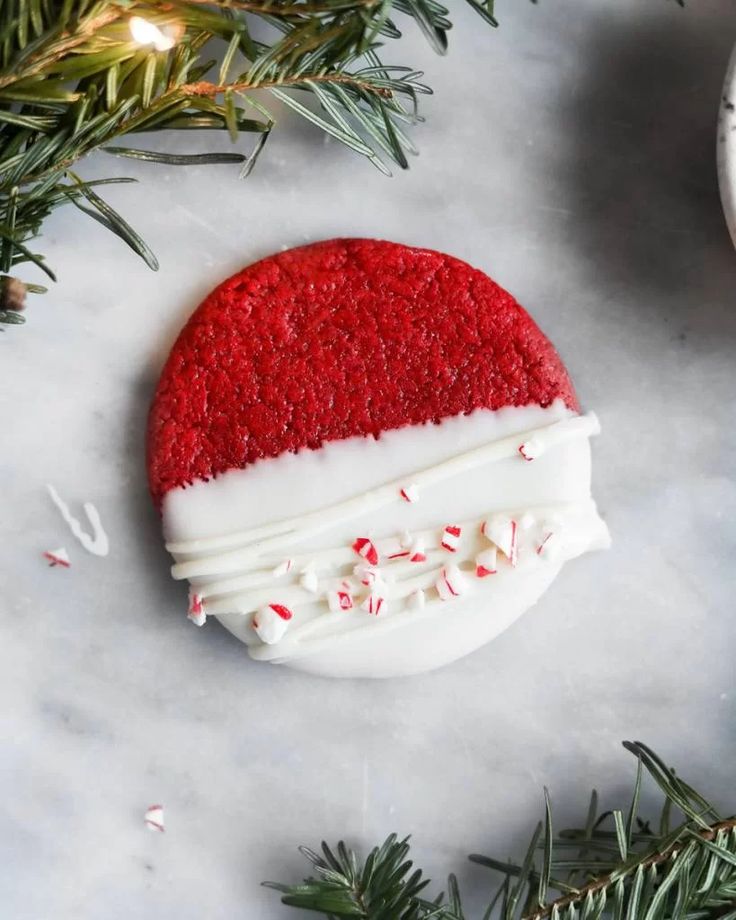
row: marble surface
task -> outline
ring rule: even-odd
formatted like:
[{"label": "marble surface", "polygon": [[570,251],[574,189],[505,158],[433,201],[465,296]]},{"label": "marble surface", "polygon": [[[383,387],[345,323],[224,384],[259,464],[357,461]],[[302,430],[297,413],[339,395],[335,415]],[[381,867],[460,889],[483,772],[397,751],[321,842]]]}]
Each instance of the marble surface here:
[{"label": "marble surface", "polygon": [[[416,134],[423,153],[409,173],[389,181],[308,127],[287,121],[252,178],[242,184],[228,167],[177,171],[95,157],[83,165],[83,175],[134,174],[141,185],[112,190],[109,197],[140,229],[161,257],[158,275],[71,209],[48,223],[43,244],[61,279],[50,295],[32,302],[27,326],[1,335],[3,385],[0,394],[3,552],[0,570],[3,798],[0,807],[0,902],[7,920],[203,920],[294,917],[259,881],[302,877],[295,845],[343,835],[361,847],[394,830],[415,835],[416,856],[437,879],[457,869],[472,905],[480,905],[491,878],[463,862],[466,852],[515,853],[540,814],[542,784],[549,785],[561,823],[580,819],[589,788],[596,783],[607,803],[629,786],[633,763],[620,747],[621,738],[644,738],[734,811],[733,560],[736,547],[733,408],[736,391],[736,263],[718,198],[713,146],[721,85],[736,29],[732,0],[700,0],[683,11],[673,2],[565,0],[538,5],[498,3],[503,28],[493,34],[460,10],[450,57],[437,60],[413,33],[400,56],[424,68],[439,90],[426,107],[429,123]],[[144,420],[157,373],[181,322],[215,283],[260,255],[308,240],[359,233],[445,249],[489,271],[527,306],[563,352],[585,405],[598,411],[605,431],[595,445],[595,492],[615,539],[612,551],[572,563],[539,605],[492,645],[439,674],[385,683],[333,683],[250,663],[242,647],[214,623],[201,632],[185,621],[183,588],[169,580],[157,520],[148,503],[143,464]],[[70,502],[95,501],[111,539],[109,558],[89,557],[70,537],[44,490],[48,481]],[[166,805],[167,833],[149,833],[142,824],[145,806],[158,801]],[[46,568],[39,553],[64,543],[73,556],[70,570]]]}]

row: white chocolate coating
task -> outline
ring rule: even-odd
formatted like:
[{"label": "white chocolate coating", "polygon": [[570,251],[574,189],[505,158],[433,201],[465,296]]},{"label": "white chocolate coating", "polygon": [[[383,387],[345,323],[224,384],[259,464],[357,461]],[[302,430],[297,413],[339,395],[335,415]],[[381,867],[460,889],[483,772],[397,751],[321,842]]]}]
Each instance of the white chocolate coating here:
[{"label": "white chocolate coating", "polygon": [[[166,494],[163,511],[168,545],[177,562],[172,571],[177,578],[188,578],[211,613],[248,646],[251,657],[325,675],[381,677],[415,673],[443,665],[485,644],[530,607],[546,589],[566,560],[608,544],[608,533],[590,497],[590,435],[598,431],[595,417],[577,417],[560,402],[546,409],[537,406],[479,411],[434,425],[414,426],[384,433],[380,439],[354,438],[261,462]],[[252,626],[253,613],[268,603],[284,604],[294,613],[288,629],[276,643],[262,643]],[[481,533],[481,524],[491,518],[488,532],[503,533],[503,520],[512,521],[518,541],[512,556],[500,554],[496,573],[477,578],[476,558],[486,558],[494,537]],[[365,587],[366,546],[359,556],[351,547],[357,537],[369,539],[381,556],[376,583]],[[337,590],[354,594],[352,608],[330,610],[329,599]],[[415,564],[399,554],[423,545],[427,560]],[[447,566],[459,590],[454,594],[441,575]],[[461,535],[442,538],[447,525],[460,525]]]}]

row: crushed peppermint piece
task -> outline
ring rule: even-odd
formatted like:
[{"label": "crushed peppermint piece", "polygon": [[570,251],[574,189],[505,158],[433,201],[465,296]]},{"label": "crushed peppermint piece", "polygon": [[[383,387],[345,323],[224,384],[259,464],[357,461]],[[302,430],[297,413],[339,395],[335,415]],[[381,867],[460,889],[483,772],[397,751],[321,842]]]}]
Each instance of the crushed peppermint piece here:
[{"label": "crushed peppermint piece", "polygon": [[402,548],[410,548],[413,542],[413,538],[411,533],[407,530],[403,530],[399,538],[399,543]]},{"label": "crushed peppermint piece", "polygon": [[203,599],[192,589],[190,589],[189,596],[189,602],[187,616],[189,620],[198,626],[202,626],[206,623],[207,615],[205,611]]},{"label": "crushed peppermint piece", "polygon": [[415,503],[419,501],[419,491],[418,487],[414,482],[400,489],[400,496],[408,503]]},{"label": "crushed peppermint piece", "polygon": [[258,610],[254,617],[252,623],[254,629],[261,640],[266,644],[276,644],[284,635],[293,616],[292,611],[284,605],[278,604],[270,604]]},{"label": "crushed peppermint piece", "polygon": [[441,571],[440,578],[435,582],[435,586],[441,600],[446,601],[458,596],[464,593],[467,586],[467,582],[458,566],[451,564],[444,567]]},{"label": "crushed peppermint piece", "polygon": [[460,541],[461,533],[461,527],[454,525],[447,525],[444,529],[441,542],[441,546],[445,549],[451,552],[456,552]]},{"label": "crushed peppermint piece", "polygon": [[424,541],[418,537],[411,547],[409,558],[409,561],[413,563],[421,563],[426,561],[427,557],[426,555]]},{"label": "crushed peppermint piece", "polygon": [[58,549],[50,550],[44,552],[43,557],[48,560],[50,567],[60,566],[65,568],[69,568],[71,564],[70,559],[66,550],[64,547],[59,547]]},{"label": "crushed peppermint piece", "polygon": [[494,545],[478,554],[475,558],[476,569],[475,573],[478,578],[482,578],[497,573],[497,547]]},{"label": "crushed peppermint piece", "polygon": [[518,525],[516,521],[506,515],[495,515],[485,521],[482,527],[482,532],[485,537],[497,546],[508,559],[512,566],[517,565],[518,555]]},{"label": "crushed peppermint piece", "polygon": [[148,807],[145,812],[144,817],[145,822],[150,831],[165,832],[163,806],[160,804],[155,804]]},{"label": "crushed peppermint piece", "polygon": [[559,534],[555,531],[550,530],[545,532],[544,536],[536,551],[537,555],[548,560],[553,560],[559,555],[561,548],[561,540]]},{"label": "crushed peppermint piece", "polygon": [[319,589],[319,580],[316,572],[313,563],[308,563],[301,571],[301,576],[299,582],[302,587],[311,593],[317,593]]},{"label": "crushed peppermint piece", "polygon": [[329,591],[327,594],[328,608],[333,612],[346,611],[352,609],[354,605],[352,596],[348,591],[344,590],[338,591]]},{"label": "crushed peppermint piece", "polygon": [[357,563],[353,569],[353,574],[363,586],[369,586],[377,582],[380,578],[379,570],[375,567],[364,563]]},{"label": "crushed peppermint piece", "polygon": [[421,588],[411,593],[407,600],[407,605],[410,609],[419,610],[424,608],[426,601],[425,593]]},{"label": "crushed peppermint piece", "polygon": [[361,605],[361,608],[370,614],[378,616],[381,612],[386,612],[387,603],[382,589],[379,585],[375,585],[371,590]]},{"label": "crushed peppermint piece", "polygon": [[518,530],[516,521],[511,521],[511,539],[510,550],[507,556],[512,567],[517,566],[518,556]]},{"label": "crushed peppermint piece", "polygon": [[544,452],[544,446],[540,440],[535,438],[531,438],[519,446],[518,450],[523,459],[530,462],[538,458]]},{"label": "crushed peppermint piece", "polygon": [[294,560],[289,558],[283,561],[277,566],[274,569],[272,573],[274,577],[279,577],[284,575],[288,573],[292,568],[294,564]]},{"label": "crushed peppermint piece", "polygon": [[398,537],[391,537],[381,542],[381,555],[390,560],[405,557],[409,555],[409,551],[407,547],[403,546],[401,539]]},{"label": "crushed peppermint piece", "polygon": [[535,522],[534,515],[529,512],[525,512],[520,519],[519,524],[522,530],[527,530],[531,528]]},{"label": "crushed peppermint piece", "polygon": [[356,553],[367,561],[370,565],[374,566],[378,565],[379,558],[377,549],[371,540],[363,537],[358,537],[351,546]]}]

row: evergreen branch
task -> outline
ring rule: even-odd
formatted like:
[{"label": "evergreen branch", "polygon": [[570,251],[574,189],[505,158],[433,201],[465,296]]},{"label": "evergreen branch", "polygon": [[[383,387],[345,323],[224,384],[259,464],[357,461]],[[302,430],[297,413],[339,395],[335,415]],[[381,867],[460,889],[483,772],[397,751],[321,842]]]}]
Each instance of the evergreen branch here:
[{"label": "evergreen branch", "polygon": [[[53,210],[70,202],[120,236],[154,268],[156,259],[136,231],[72,171],[85,156],[99,149],[146,162],[172,165],[241,163],[243,176],[253,169],[276,119],[252,93],[264,91],[389,174],[388,160],[403,169],[415,149],[406,129],[422,120],[417,111],[418,99],[429,91],[412,68],[385,65],[377,56],[377,41],[402,37],[392,15],[414,20],[437,51],[444,52],[450,23],[447,9],[436,0],[169,0],[165,5],[154,0],[4,0],[0,9],[0,269],[7,278],[17,265],[29,261],[52,277],[53,272],[30,245]],[[250,152],[169,153],[120,144],[121,138],[135,133],[202,129],[228,132],[234,142],[244,133],[256,136]],[[21,322],[22,299],[3,282],[0,288],[0,324]],[[133,17],[141,17],[158,46],[134,40]],[[251,33],[256,20],[266,26],[268,38],[256,40]],[[489,2],[472,1],[487,22]],[[221,62],[217,76],[209,76],[219,56]]]},{"label": "evergreen branch", "polygon": [[300,851],[311,864],[316,876],[305,880],[301,885],[288,886],[266,881],[264,885],[281,892],[283,904],[319,912],[335,917],[369,917],[375,920],[417,920],[431,916],[442,917],[448,920],[462,920],[447,909],[440,909],[439,904],[420,900],[418,895],[429,883],[418,869],[411,873],[412,863],[405,858],[409,852],[408,838],[400,841],[393,834],[380,846],[373,849],[361,867],[355,855],[341,840],[334,851],[323,841],[320,854],[301,846]]},{"label": "evergreen branch", "polygon": [[[95,193],[85,192],[93,187],[71,173],[85,156],[100,149],[146,162],[172,165],[242,163],[241,177],[251,173],[277,120],[254,93],[262,91],[361,155],[387,175],[391,163],[405,170],[415,149],[408,130],[422,121],[417,100],[430,91],[411,67],[386,65],[378,56],[379,44],[401,39],[400,18],[415,23],[438,53],[445,53],[452,24],[446,7],[437,0],[167,0],[166,4],[151,0],[4,0],[0,6],[0,226],[0,324],[23,322],[21,288],[4,283],[16,266],[29,261],[53,278],[53,272],[31,245],[50,213],[70,202],[117,234],[154,268],[156,259],[138,234]],[[138,132],[224,130],[235,143],[243,133],[255,135],[249,152],[169,153],[120,144],[121,138]],[[497,26],[492,0],[466,0],[488,26]],[[135,39],[132,23],[138,17],[153,34],[152,44]],[[261,36],[258,40],[251,35],[256,22]],[[221,59],[217,77],[209,75]]]},{"label": "evergreen branch", "polygon": [[[560,915],[565,909],[572,907],[579,908],[580,904],[602,891],[611,887],[619,878],[615,869],[611,874],[596,878],[572,893],[563,896],[527,915],[524,920],[541,920],[554,914]],[[691,829],[687,832],[701,842],[705,849],[709,849],[728,864],[736,867],[736,854],[725,848],[716,846],[711,849],[708,845],[718,839],[722,832],[732,832],[736,830],[736,818],[722,821],[705,830],[695,832]],[[627,875],[643,873],[687,852],[688,845],[693,851],[696,847],[688,844],[684,849],[680,837],[667,847],[648,854],[640,858],[627,869]],[[683,856],[678,864],[678,872],[670,871],[667,878],[674,881],[681,873],[680,866],[685,867],[689,859]],[[662,893],[665,879],[659,882],[658,891]],[[664,890],[669,890],[671,883]]]},{"label": "evergreen branch", "polygon": [[[545,789],[545,820],[538,825],[520,865],[481,856],[470,856],[471,861],[504,874],[503,882],[483,915],[483,920],[601,920],[736,920],[736,818],[721,819],[708,801],[670,769],[650,748],[638,741],[623,745],[637,757],[638,769],[629,807],[598,814],[598,796],[593,792],[585,826],[553,835],[551,802]],[[296,886],[268,883],[282,894],[283,903],[335,917],[352,917],[367,920],[429,920],[465,920],[457,878],[448,878],[448,898],[425,899],[421,894],[430,883],[419,870],[410,871],[408,838],[399,842],[394,834],[380,847],[374,847],[362,867],[353,852],[340,843],[336,855],[323,843],[321,856],[302,848],[316,874]],[[641,785],[645,773],[659,786],[666,799],[658,833],[639,814]],[[681,812],[683,821],[671,831],[669,823],[672,810]],[[560,892],[550,899],[549,890]]]}]

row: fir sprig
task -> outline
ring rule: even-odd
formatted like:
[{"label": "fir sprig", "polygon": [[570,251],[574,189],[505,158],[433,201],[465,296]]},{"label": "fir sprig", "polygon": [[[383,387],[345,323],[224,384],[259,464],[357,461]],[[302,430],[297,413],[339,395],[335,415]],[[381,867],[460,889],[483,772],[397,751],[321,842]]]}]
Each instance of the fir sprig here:
[{"label": "fir sprig", "polygon": [[[154,0],[3,0],[0,11],[0,272],[8,277],[20,263],[31,262],[54,281],[55,273],[31,245],[49,214],[63,204],[73,203],[120,237],[155,270],[156,258],[137,233],[101,196],[98,188],[108,180],[89,183],[75,173],[79,159],[99,148],[115,155],[170,165],[239,163],[245,176],[253,167],[276,121],[259,91],[264,91],[388,173],[392,164],[404,169],[414,148],[407,131],[420,120],[418,97],[431,91],[421,81],[421,73],[407,66],[388,66],[377,55],[383,43],[401,38],[400,22],[413,20],[437,52],[446,51],[450,13],[438,0],[169,0],[165,5]],[[226,131],[234,143],[245,133],[255,137],[250,150],[227,153],[165,153],[119,142],[121,136],[164,130],[188,131],[205,129]],[[135,41],[131,32],[132,17],[142,17],[173,45],[164,50]],[[495,25],[492,0],[466,0],[488,24]],[[21,322],[20,314],[0,296],[0,323]]]},{"label": "fir sprig", "polygon": [[[550,799],[545,789],[545,812],[533,835],[523,860],[517,864],[476,855],[469,857],[475,863],[501,873],[504,879],[483,915],[484,920],[678,920],[736,920],[736,818],[723,819],[711,804],[672,770],[642,742],[625,742],[624,746],[638,758],[638,768],[631,799],[625,808],[599,813],[597,792],[592,794],[584,827],[553,834]],[[352,851],[341,842],[335,852],[323,842],[321,855],[302,848],[315,873],[298,886],[267,883],[281,892],[283,903],[324,914],[331,918],[362,918],[366,920],[430,920],[466,920],[455,876],[449,876],[447,897],[440,893],[433,901],[420,895],[430,883],[408,858],[409,842],[392,836],[380,847],[373,849],[362,866]],[[660,788],[665,798],[656,828],[639,814],[641,783],[646,772]],[[680,820],[673,827],[673,816],[680,814]]]},{"label": "fir sprig", "polygon": [[412,871],[412,862],[406,859],[409,852],[409,839],[399,840],[392,834],[380,847],[374,848],[360,868],[354,852],[340,842],[334,851],[323,841],[320,854],[302,846],[299,851],[309,860],[316,875],[298,886],[287,886],[276,883],[264,883],[281,892],[283,904],[321,912],[331,917],[369,917],[375,920],[417,920],[431,916],[449,916],[435,904],[430,904],[419,897],[420,892],[429,884],[429,880],[423,879],[421,870]]}]

